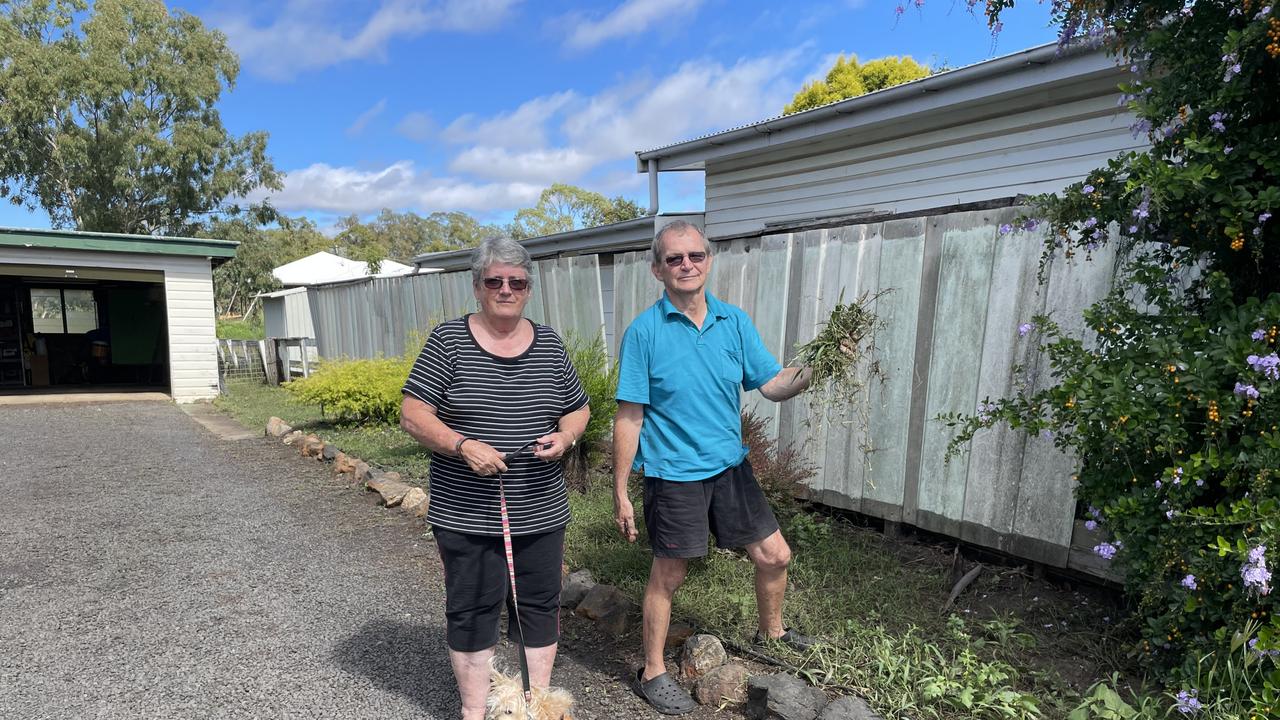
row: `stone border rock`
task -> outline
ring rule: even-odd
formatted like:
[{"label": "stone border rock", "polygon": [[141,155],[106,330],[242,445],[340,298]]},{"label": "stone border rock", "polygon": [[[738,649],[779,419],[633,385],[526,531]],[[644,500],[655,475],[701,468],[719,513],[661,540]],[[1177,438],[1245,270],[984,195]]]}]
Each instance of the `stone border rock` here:
[{"label": "stone border rock", "polygon": [[[743,704],[747,718],[781,718],[785,720],[881,720],[860,697],[847,696],[828,702],[825,693],[788,673],[752,675],[744,665],[731,661],[720,638],[709,634],[697,634],[690,625],[673,620],[668,633],[667,648],[681,647],[680,674],[685,681],[693,681],[693,697],[703,705],[718,707],[728,704]],[[389,508],[397,507],[415,519],[425,518],[429,504],[429,494],[422,488],[405,482],[399,473],[382,471],[313,435],[304,435],[274,415],[267,423],[265,434],[297,448],[302,456],[333,463],[335,474],[379,494],[382,505]],[[596,582],[587,568],[569,573],[566,567],[562,584],[561,607],[594,622],[601,631],[617,637],[638,626],[638,607],[617,587]]]}]

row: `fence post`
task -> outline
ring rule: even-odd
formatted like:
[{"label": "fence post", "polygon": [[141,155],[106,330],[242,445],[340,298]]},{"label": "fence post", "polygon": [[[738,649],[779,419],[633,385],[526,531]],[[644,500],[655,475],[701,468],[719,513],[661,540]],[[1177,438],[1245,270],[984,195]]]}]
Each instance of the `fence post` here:
[{"label": "fence post", "polygon": [[309,363],[306,339],[303,338],[298,341],[302,361],[303,377],[305,378],[309,377]]},{"label": "fence post", "polygon": [[264,367],[267,384],[274,386],[280,384],[280,378],[278,362],[277,341],[273,337],[264,341],[263,347],[264,351]]}]

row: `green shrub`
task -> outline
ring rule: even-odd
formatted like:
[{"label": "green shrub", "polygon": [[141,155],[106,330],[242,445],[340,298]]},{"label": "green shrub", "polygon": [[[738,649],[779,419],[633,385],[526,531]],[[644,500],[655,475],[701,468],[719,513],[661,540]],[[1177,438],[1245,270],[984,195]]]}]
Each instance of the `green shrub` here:
[{"label": "green shrub", "polygon": [[300,400],[319,405],[325,415],[338,420],[395,424],[399,422],[403,388],[413,361],[410,357],[325,361],[309,377],[287,383],[283,386]]},{"label": "green shrub", "polygon": [[569,470],[573,480],[581,480],[587,466],[596,464],[608,444],[617,407],[615,396],[618,382],[618,364],[609,360],[603,336],[598,334],[594,339],[585,339],[570,331],[564,338],[566,350],[587,395],[591,410],[590,419],[573,457],[569,459]]}]

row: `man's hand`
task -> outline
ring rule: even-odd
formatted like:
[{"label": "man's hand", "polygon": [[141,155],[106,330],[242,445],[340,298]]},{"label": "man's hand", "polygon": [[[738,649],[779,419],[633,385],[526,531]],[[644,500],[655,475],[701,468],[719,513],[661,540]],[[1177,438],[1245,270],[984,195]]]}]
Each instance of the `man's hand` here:
[{"label": "man's hand", "polygon": [[632,503],[628,497],[615,497],[615,522],[621,535],[629,542],[636,542],[638,532],[634,516],[634,511]]},{"label": "man's hand", "polygon": [[507,470],[503,454],[487,444],[478,440],[467,440],[460,449],[461,458],[465,460],[472,471],[481,476],[492,476]]}]

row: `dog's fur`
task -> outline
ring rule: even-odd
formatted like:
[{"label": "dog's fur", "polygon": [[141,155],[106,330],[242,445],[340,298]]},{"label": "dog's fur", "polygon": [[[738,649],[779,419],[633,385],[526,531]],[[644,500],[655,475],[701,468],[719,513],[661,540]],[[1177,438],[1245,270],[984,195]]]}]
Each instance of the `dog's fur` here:
[{"label": "dog's fur", "polygon": [[522,682],[518,674],[513,677],[501,673],[491,659],[490,664],[491,685],[487,699],[486,720],[574,720],[569,713],[574,702],[572,695],[562,688],[532,688],[532,704],[526,708]]}]

